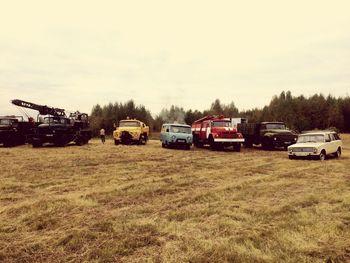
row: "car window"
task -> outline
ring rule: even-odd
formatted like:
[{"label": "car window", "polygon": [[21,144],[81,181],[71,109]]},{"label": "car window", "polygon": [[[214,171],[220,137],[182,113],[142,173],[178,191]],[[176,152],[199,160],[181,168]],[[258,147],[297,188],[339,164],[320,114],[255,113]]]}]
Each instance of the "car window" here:
[{"label": "car window", "polygon": [[331,140],[330,134],[326,134],[325,137],[325,142],[330,142]]},{"label": "car window", "polygon": [[336,140],[340,140],[340,138],[338,134],[336,133],[333,134],[333,135],[335,139]]},{"label": "car window", "polygon": [[304,135],[299,135],[297,142],[300,143],[307,143],[311,142],[318,143],[324,142],[325,138],[324,135],[320,134],[302,134]]},{"label": "car window", "polygon": [[335,141],[336,140],[334,136],[334,134],[330,134],[331,141]]}]

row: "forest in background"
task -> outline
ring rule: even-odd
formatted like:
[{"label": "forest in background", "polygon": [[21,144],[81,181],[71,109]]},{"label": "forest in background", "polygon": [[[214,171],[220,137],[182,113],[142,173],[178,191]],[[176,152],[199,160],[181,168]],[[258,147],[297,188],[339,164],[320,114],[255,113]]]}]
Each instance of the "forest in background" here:
[{"label": "forest in background", "polygon": [[244,111],[240,111],[233,102],[226,104],[221,103],[217,98],[207,109],[202,111],[190,109],[186,110],[179,106],[173,105],[169,108],[165,108],[157,115],[153,117],[149,110],[143,105],[136,105],[132,99],[124,103],[118,102],[112,103],[102,106],[98,104],[92,107],[90,122],[94,135],[97,135],[102,126],[106,129],[107,134],[111,134],[114,129],[114,124],[118,124],[119,121],[128,117],[140,120],[150,126],[151,131],[160,131],[161,125],[166,122],[172,123],[173,122],[192,124],[195,120],[207,115],[223,115],[227,117],[240,117],[248,118],[248,122],[271,121],[284,121],[288,127],[299,132],[305,130],[335,128],[341,132],[350,132],[350,96],[337,98],[331,95],[325,96],[321,94],[317,94],[307,97],[302,95],[298,96],[292,96],[291,91],[283,92],[278,96],[274,95],[269,104],[262,108],[256,108]]}]

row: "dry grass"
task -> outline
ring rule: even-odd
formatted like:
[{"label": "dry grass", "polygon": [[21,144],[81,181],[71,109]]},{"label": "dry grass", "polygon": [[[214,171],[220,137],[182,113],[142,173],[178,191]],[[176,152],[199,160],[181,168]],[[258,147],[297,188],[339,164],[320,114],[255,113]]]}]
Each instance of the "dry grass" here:
[{"label": "dry grass", "polygon": [[350,135],[344,135],[345,150],[341,159],[331,159],[324,162],[303,160],[289,160],[285,151],[268,152],[257,149],[244,149],[240,152],[212,152],[203,148],[189,151],[162,149],[158,141],[151,141],[147,146],[114,146],[111,141],[103,146],[95,139],[88,146],[59,148],[50,147],[35,149],[25,146],[8,149],[0,148],[1,159],[0,192],[0,261],[7,262],[327,262],[350,262]]}]

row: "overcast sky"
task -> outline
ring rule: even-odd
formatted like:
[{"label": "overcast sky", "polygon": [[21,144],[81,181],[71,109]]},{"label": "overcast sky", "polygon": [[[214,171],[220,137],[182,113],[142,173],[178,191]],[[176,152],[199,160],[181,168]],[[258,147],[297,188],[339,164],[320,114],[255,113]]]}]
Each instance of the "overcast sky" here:
[{"label": "overcast sky", "polygon": [[272,96],[284,90],[291,90],[293,95],[321,93],[342,96],[350,95],[350,1],[232,1],[151,0],[143,1],[77,1],[14,1],[0,0],[0,114],[19,114],[18,109],[8,102],[15,98],[72,110],[78,109],[90,113],[92,106],[98,103],[102,105],[115,101],[124,102],[132,98],[138,104],[143,104],[155,114],[172,104],[193,109],[205,110],[218,97],[224,104],[233,101],[240,110],[267,105]]}]

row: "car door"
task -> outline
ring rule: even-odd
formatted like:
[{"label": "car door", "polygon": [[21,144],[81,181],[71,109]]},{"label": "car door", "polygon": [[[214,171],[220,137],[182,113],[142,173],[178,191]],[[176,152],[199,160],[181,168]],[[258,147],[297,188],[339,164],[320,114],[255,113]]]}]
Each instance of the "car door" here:
[{"label": "car door", "polygon": [[325,134],[325,146],[326,154],[330,154],[335,152],[333,148],[334,148],[330,134]]},{"label": "car door", "polygon": [[337,148],[341,146],[341,142],[339,136],[337,134],[331,133],[333,134],[330,134],[332,142],[332,149],[334,153],[339,149]]}]

